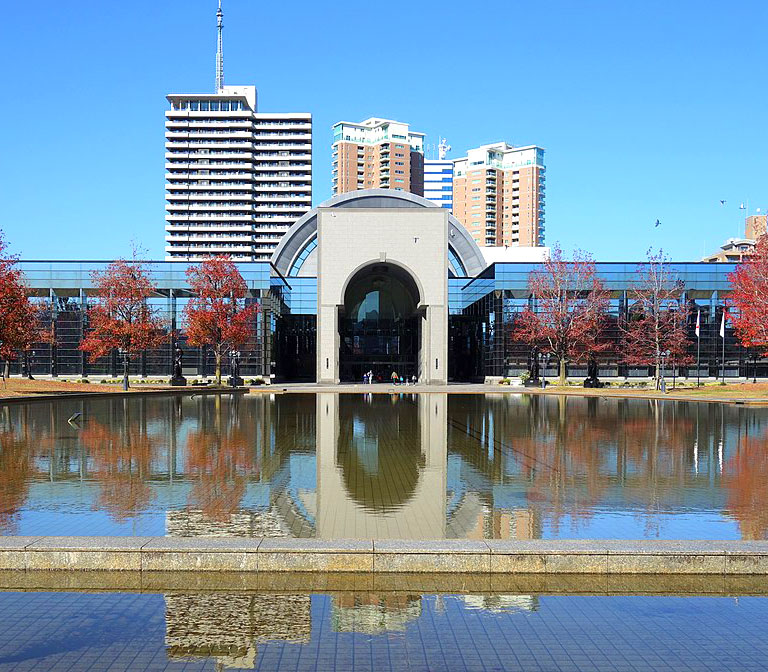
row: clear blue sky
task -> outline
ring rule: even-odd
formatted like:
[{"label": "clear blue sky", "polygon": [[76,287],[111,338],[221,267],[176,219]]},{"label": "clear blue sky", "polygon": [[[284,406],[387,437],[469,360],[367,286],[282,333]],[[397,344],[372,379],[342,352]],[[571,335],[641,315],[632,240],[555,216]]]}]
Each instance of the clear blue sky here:
[{"label": "clear blue sky", "polygon": [[[766,171],[766,47],[768,3],[757,1],[706,3],[692,0],[499,2],[463,3],[394,0],[388,3],[225,0],[225,82],[258,86],[261,111],[311,111],[314,116],[314,203],[330,196],[330,127],[334,121],[380,116],[406,121],[436,143],[438,134],[446,135],[456,158],[469,147],[496,140],[545,146],[547,166],[546,242],[586,249],[602,260],[639,259],[649,246],[662,246],[676,259],[697,259],[730,236],[743,235],[741,202],[768,210]],[[0,227],[23,258],[111,258],[128,252],[131,239],[139,241],[153,258],[162,258],[164,243],[164,115],[166,93],[212,91],[215,59],[215,0],[132,2],[27,0],[4,3],[0,48],[4,89],[0,111]]]}]

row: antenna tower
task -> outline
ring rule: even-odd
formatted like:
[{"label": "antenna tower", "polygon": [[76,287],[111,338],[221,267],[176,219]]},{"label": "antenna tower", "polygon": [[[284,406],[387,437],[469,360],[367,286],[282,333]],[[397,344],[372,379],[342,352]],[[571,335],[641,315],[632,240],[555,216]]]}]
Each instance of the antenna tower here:
[{"label": "antenna tower", "polygon": [[215,92],[219,93],[223,90],[224,82],[223,53],[223,13],[221,7],[221,0],[218,0],[217,21],[218,36],[216,60],[216,73]]}]

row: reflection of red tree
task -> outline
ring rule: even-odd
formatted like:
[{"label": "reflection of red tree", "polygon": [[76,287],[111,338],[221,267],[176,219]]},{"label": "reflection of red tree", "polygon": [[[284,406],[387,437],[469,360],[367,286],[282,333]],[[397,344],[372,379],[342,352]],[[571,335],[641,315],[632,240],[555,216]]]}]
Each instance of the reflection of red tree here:
[{"label": "reflection of red tree", "polygon": [[253,450],[244,433],[238,430],[231,430],[227,435],[221,432],[202,429],[190,434],[187,441],[187,459],[190,475],[195,481],[189,498],[207,515],[214,520],[225,520],[229,515],[237,510],[244,495],[247,481],[254,468]]},{"label": "reflection of red tree", "polygon": [[727,508],[730,513],[738,522],[743,540],[765,539],[768,534],[768,452],[765,448],[768,444],[768,432],[760,437],[745,437],[740,441],[736,454],[729,459],[726,466],[723,481],[728,491]]},{"label": "reflection of red tree", "polygon": [[0,531],[4,534],[13,534],[17,532],[18,512],[25,502],[28,496],[30,464],[30,448],[27,442],[18,438],[14,431],[2,431],[0,435]]},{"label": "reflection of red tree", "polygon": [[[652,409],[645,410],[642,415],[625,417],[617,421],[615,413],[574,414],[565,412],[562,403],[560,418],[548,417],[527,436],[513,439],[514,459],[521,465],[523,474],[531,484],[526,495],[531,508],[545,508],[554,532],[558,532],[562,519],[568,516],[576,526],[592,517],[606,490],[615,485],[618,474],[631,464],[632,478],[623,484],[624,497],[634,502],[644,502],[646,511],[652,516],[657,510],[665,492],[678,489],[681,481],[689,478],[691,449],[693,445],[695,426],[689,417],[666,417]],[[616,465],[605,460],[611,454],[615,455]]]},{"label": "reflection of red tree", "polygon": [[96,421],[91,421],[81,434],[82,443],[87,449],[93,461],[94,467],[93,473],[100,485],[99,505],[109,512],[114,519],[120,522],[138,514],[147,507],[151,499],[151,490],[147,482],[154,453],[156,440],[149,436],[144,429],[135,424],[112,430]]}]

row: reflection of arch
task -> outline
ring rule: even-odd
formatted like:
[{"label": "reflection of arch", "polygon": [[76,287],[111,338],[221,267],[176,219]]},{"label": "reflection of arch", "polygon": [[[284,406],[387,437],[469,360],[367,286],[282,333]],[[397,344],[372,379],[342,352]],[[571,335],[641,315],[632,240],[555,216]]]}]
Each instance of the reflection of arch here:
[{"label": "reflection of arch", "polygon": [[[295,222],[282,238],[271,259],[277,270],[284,276],[294,275],[311,276],[316,275],[316,241],[318,208],[440,208],[425,198],[409,193],[386,189],[368,189],[337,195],[314,208]],[[455,275],[475,276],[485,269],[486,264],[477,244],[458,219],[449,214],[448,223],[449,265]]]},{"label": "reflection of arch", "polygon": [[421,451],[421,429],[416,405],[412,400],[399,399],[393,404],[388,396],[375,394],[369,404],[360,404],[359,397],[348,398],[339,397],[339,434],[337,450],[337,460],[345,489],[352,500],[367,511],[379,513],[392,512],[404,506],[413,497],[418,485],[424,461]]}]

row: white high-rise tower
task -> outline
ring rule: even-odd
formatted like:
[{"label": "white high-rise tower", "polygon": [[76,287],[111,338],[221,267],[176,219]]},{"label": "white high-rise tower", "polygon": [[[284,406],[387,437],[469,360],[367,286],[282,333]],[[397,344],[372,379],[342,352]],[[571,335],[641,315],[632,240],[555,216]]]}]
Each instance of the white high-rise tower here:
[{"label": "white high-rise tower", "polygon": [[237,261],[269,260],[283,233],[312,206],[312,118],[310,113],[258,113],[256,86],[224,86],[222,30],[223,18],[220,0],[217,15],[218,36],[215,92],[207,94],[168,94],[170,108],[166,113],[165,152],[166,164],[166,260],[197,260],[216,254],[227,254]]}]

